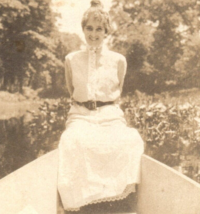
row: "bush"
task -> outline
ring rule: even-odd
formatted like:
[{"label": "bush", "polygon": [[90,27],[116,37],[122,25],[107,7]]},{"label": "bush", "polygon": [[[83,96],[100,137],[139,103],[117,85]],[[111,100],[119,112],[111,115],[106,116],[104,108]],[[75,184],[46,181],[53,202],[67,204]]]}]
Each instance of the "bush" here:
[{"label": "bush", "polygon": [[[183,163],[186,163],[188,158],[199,159],[200,149],[200,106],[195,102],[188,102],[182,103],[178,101],[174,103],[169,100],[164,99],[164,103],[161,97],[155,101],[153,97],[148,96],[138,99],[133,96],[127,96],[123,101],[122,107],[125,113],[126,118],[129,126],[134,127],[138,129],[143,138],[146,143],[146,153],[156,159],[172,167],[176,166],[181,165],[185,168],[185,174],[188,174],[188,162],[187,166]],[[195,173],[199,173],[197,174],[200,175],[200,159],[199,162],[199,167],[196,163],[196,168],[192,166],[196,172],[189,174],[196,176]]]},{"label": "bush", "polygon": [[[32,114],[33,119],[29,122],[30,132],[29,134],[34,141],[33,143],[38,145],[38,149],[40,146],[40,150],[38,156],[39,156],[46,152],[56,148],[61,134],[65,128],[65,123],[67,119],[67,114],[69,110],[70,106],[70,103],[67,98],[61,98],[61,99],[55,102],[47,101],[40,105],[39,110],[39,112],[30,111],[28,112]],[[51,143],[53,145],[48,145]],[[43,151],[45,152],[40,152]]]}]

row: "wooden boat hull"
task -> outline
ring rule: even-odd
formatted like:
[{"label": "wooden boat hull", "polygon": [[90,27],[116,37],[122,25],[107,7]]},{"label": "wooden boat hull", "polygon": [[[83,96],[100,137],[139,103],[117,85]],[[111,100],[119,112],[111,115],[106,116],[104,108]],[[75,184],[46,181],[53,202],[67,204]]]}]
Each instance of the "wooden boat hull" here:
[{"label": "wooden boat hull", "polygon": [[[55,150],[47,154],[28,164],[0,180],[0,214],[56,214],[60,212],[57,209],[57,180],[58,158],[58,151]],[[141,183],[139,186],[138,199],[138,214],[200,214],[200,185],[197,183],[167,166],[145,155],[142,156]]]},{"label": "wooden boat hull", "polygon": [[139,195],[138,206],[139,214],[200,214],[200,185],[194,181],[182,174],[160,162],[145,155],[142,158],[141,180],[141,184],[139,187]]}]

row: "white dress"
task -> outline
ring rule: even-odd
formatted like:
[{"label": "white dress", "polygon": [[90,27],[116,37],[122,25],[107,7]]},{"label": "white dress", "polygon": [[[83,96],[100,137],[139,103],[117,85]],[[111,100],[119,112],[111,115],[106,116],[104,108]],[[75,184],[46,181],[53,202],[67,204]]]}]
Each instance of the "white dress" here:
[{"label": "white dress", "polygon": [[110,51],[103,47],[94,52],[87,50],[75,52],[66,56],[66,77],[68,89],[73,99],[80,102],[84,102],[89,100],[108,101],[116,101],[111,105],[107,105],[97,108],[97,110],[90,110],[75,103],[71,107],[66,124],[66,128],[61,137],[59,147],[58,190],[65,210],[73,211],[78,210],[83,206],[90,204],[106,201],[112,201],[122,199],[129,195],[130,193],[135,191],[135,184],[139,183],[140,165],[140,159],[144,147],[142,139],[136,129],[127,127],[123,112],[120,108],[118,102],[123,84],[124,77],[126,70],[126,61],[124,57],[117,53]]}]

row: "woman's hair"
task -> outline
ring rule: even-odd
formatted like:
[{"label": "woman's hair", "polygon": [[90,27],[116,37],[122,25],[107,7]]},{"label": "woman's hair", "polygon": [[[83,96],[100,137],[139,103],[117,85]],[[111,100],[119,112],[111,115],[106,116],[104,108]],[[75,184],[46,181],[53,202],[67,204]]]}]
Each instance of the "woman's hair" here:
[{"label": "woman's hair", "polygon": [[90,4],[91,4],[91,7],[88,9],[86,11],[83,16],[81,24],[82,26],[82,30],[85,27],[90,17],[93,15],[94,19],[102,22],[105,28],[105,33],[108,33],[111,27],[110,26],[110,21],[109,14],[105,11],[103,10],[103,6],[101,2],[102,1],[96,0],[92,0]]}]

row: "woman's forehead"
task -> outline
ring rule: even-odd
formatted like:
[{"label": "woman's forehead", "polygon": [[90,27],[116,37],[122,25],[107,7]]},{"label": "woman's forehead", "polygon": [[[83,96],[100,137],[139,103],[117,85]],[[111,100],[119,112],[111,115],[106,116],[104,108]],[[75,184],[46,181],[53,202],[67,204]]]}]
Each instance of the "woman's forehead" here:
[{"label": "woman's forehead", "polygon": [[86,24],[87,25],[93,25],[98,26],[96,25],[100,26],[103,26],[103,22],[101,18],[94,15],[91,15],[88,20]]}]

